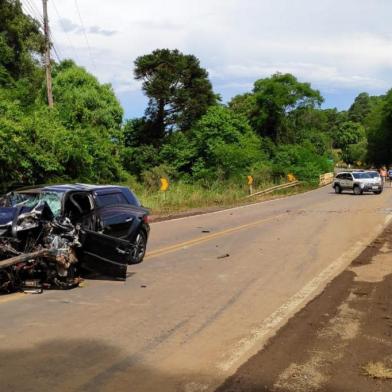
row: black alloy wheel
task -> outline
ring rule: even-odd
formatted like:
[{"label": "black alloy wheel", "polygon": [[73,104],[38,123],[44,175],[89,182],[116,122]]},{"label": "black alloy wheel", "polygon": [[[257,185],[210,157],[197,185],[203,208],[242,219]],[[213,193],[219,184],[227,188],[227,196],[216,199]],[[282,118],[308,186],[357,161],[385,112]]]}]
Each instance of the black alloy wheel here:
[{"label": "black alloy wheel", "polygon": [[140,231],[137,235],[134,242],[133,242],[131,250],[130,248],[130,253],[129,264],[137,264],[142,262],[146,252],[147,240],[146,234],[142,231]]}]

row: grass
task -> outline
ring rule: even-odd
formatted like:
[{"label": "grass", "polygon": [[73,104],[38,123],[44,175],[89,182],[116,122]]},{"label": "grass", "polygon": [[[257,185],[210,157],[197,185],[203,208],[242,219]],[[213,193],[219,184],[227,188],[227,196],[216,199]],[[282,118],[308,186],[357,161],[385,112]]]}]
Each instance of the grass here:
[{"label": "grass", "polygon": [[[132,184],[126,184],[135,190],[143,205],[150,209],[152,215],[167,215],[196,209],[217,208],[222,208],[246,204],[263,200],[268,200],[285,195],[290,195],[303,192],[313,188],[308,185],[301,185],[272,193],[267,195],[246,199],[245,198],[248,194],[248,187],[245,185],[240,185],[233,183],[228,183],[214,184],[210,187],[204,187],[198,184],[180,183],[171,184],[168,192],[162,192],[158,190],[152,191],[138,185]],[[253,190],[254,192],[271,187],[272,183],[266,183],[261,187]]]},{"label": "grass", "polygon": [[376,379],[392,379],[392,369],[387,367],[384,363],[380,362],[370,362],[364,366],[363,367],[364,374],[369,377]]}]

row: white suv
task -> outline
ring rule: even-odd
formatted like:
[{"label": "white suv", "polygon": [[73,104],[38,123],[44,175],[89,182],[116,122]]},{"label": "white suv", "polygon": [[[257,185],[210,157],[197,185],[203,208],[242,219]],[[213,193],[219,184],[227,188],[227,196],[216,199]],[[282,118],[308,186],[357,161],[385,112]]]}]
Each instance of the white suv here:
[{"label": "white suv", "polygon": [[372,192],[376,194],[381,194],[383,188],[383,184],[380,176],[374,176],[374,172],[356,171],[351,172],[342,172],[337,174],[332,185],[336,193],[340,193],[345,190],[349,190],[353,191],[355,195],[360,195],[364,192]]}]

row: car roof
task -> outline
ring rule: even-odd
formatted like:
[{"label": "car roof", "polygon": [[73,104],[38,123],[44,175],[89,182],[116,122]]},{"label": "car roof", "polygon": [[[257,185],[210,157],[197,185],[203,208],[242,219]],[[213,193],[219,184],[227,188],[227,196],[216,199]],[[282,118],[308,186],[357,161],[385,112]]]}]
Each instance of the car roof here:
[{"label": "car roof", "polygon": [[127,187],[112,185],[99,185],[89,184],[78,183],[74,184],[61,184],[45,186],[34,190],[49,191],[59,192],[80,191],[109,191],[119,189],[123,189]]},{"label": "car roof", "polygon": [[336,174],[336,175],[345,174],[350,174],[365,173],[369,172],[370,171],[358,170],[355,170],[351,171],[343,171]]}]

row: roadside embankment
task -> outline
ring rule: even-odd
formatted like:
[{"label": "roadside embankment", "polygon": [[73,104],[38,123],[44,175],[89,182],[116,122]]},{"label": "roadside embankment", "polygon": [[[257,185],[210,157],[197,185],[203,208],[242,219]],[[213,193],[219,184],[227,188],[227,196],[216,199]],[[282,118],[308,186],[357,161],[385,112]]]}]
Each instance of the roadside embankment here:
[{"label": "roadside embankment", "polygon": [[187,216],[198,215],[238,206],[261,202],[298,194],[317,188],[318,187],[304,183],[300,183],[294,187],[283,189],[279,189],[267,194],[256,195],[251,198],[247,198],[248,194],[246,190],[242,188],[212,189],[204,189],[197,187],[174,186],[166,192],[157,192],[153,193],[145,192],[137,193],[143,205],[150,209],[151,213],[151,221],[159,221],[177,218]]},{"label": "roadside embankment", "polygon": [[330,283],[324,291],[286,324],[270,341],[265,348],[247,362],[216,391],[220,392],[264,392],[303,392],[312,391],[329,392],[346,391],[367,392],[371,391],[388,392],[392,391],[392,224],[362,252],[343,273]]}]

